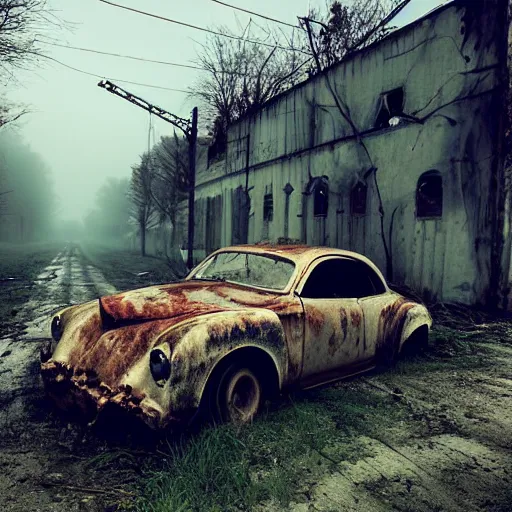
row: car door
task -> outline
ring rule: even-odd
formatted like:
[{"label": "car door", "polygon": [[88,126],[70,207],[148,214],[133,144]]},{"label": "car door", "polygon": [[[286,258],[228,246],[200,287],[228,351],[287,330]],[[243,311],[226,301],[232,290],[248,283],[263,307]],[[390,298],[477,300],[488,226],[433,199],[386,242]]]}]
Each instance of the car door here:
[{"label": "car door", "polygon": [[352,297],[353,291],[352,281],[347,271],[347,258],[334,256],[319,259],[313,263],[297,287],[297,292],[302,302],[305,316],[304,343],[302,374],[302,380],[305,387],[316,382],[325,382],[343,375],[353,373],[353,368],[359,364],[364,356],[364,326],[363,311],[357,297]]}]

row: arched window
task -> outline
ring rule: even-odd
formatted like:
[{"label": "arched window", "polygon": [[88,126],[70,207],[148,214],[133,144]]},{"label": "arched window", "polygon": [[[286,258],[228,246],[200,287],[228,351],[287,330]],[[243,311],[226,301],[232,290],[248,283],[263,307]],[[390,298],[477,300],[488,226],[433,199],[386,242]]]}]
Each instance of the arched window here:
[{"label": "arched window", "polygon": [[318,176],[316,177],[311,177],[305,189],[304,195],[308,196],[313,195],[313,215],[316,217],[326,217],[328,213],[328,199],[329,193],[328,176]]},{"label": "arched window", "polygon": [[365,215],[367,206],[367,185],[362,182],[358,182],[353,188],[351,192],[351,213],[354,215]]},{"label": "arched window", "polygon": [[323,180],[316,183],[314,190],[314,217],[326,217],[328,212],[328,195],[329,191],[327,182]]},{"label": "arched window", "polygon": [[429,218],[442,217],[443,197],[442,176],[437,170],[431,170],[421,175],[417,183],[416,196],[416,214],[417,218]]}]

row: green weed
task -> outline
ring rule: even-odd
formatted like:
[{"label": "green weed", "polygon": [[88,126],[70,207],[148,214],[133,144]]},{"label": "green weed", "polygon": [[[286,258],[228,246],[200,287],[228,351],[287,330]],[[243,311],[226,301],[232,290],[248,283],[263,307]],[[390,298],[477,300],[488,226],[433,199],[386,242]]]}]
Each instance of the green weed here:
[{"label": "green weed", "polygon": [[342,460],[355,461],[367,455],[367,448],[358,440],[358,436],[366,435],[393,422],[396,414],[375,394],[330,388],[296,396],[291,403],[284,403],[256,420],[253,424],[237,429],[228,425],[207,429],[195,437],[169,443],[163,455],[162,467],[148,473],[140,498],[136,504],[136,510],[149,512],[178,511],[209,511],[250,510],[255,504],[270,500],[284,506],[288,504],[299,486],[313,474],[326,472]]}]

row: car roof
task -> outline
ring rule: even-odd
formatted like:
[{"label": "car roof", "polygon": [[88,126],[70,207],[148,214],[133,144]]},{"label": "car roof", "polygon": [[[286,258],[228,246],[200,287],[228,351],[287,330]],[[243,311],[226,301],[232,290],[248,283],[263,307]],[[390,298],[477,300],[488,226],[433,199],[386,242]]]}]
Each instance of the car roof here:
[{"label": "car roof", "polygon": [[257,244],[239,245],[227,247],[220,249],[215,252],[247,252],[259,254],[265,254],[278,255],[291,260],[297,263],[303,263],[317,258],[323,256],[343,256],[361,260],[366,262],[371,263],[366,257],[358,253],[341,249],[328,247],[324,247],[294,244],[283,244],[261,243]]},{"label": "car roof", "polygon": [[298,271],[294,280],[295,286],[302,277],[311,263],[318,258],[333,256],[338,256],[350,258],[358,260],[366,264],[375,272],[382,282],[386,290],[390,291],[387,282],[379,268],[369,259],[362,254],[351,251],[336,248],[326,247],[312,246],[301,244],[284,244],[261,243],[257,244],[237,245],[222,248],[209,255],[210,257],[217,254],[225,252],[242,252],[265,255],[273,255],[282,257],[290,260],[295,264]]}]

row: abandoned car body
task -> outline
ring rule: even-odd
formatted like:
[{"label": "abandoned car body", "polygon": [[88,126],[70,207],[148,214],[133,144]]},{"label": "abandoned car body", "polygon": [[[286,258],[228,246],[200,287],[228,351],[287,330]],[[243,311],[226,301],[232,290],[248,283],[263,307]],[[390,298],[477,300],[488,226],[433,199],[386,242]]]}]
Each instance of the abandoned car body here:
[{"label": "abandoned car body", "polygon": [[302,246],[267,246],[233,246],[215,252],[194,269],[182,282],[134,290],[65,309],[52,319],[52,341],[41,353],[41,371],[48,393],[62,408],[78,404],[86,413],[95,413],[113,405],[132,412],[152,427],[159,428],[177,420],[189,421],[199,409],[206,410],[215,421],[247,421],[252,419],[264,397],[293,386],[307,388],[337,380],[372,368],[379,362],[392,361],[407,340],[418,343],[427,339],[431,318],[425,307],[390,290],[379,270],[366,258],[358,254],[337,249]]}]

